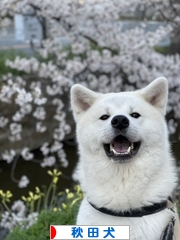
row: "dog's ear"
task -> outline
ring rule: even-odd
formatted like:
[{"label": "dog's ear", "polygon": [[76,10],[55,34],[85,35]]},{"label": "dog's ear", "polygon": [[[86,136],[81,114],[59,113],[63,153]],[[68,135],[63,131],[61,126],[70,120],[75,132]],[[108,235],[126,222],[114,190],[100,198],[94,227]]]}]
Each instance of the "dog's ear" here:
[{"label": "dog's ear", "polygon": [[165,115],[166,111],[166,107],[168,94],[168,84],[167,79],[163,77],[160,77],[156,79],[146,87],[141,90],[140,89],[140,93],[145,99],[145,100],[155,107],[159,109],[162,114]]},{"label": "dog's ear", "polygon": [[75,120],[77,120],[78,116],[82,113],[89,109],[94,102],[97,97],[98,97],[98,93],[95,93],[95,92],[88,89],[79,84],[76,84],[72,86],[71,91],[71,104]]}]

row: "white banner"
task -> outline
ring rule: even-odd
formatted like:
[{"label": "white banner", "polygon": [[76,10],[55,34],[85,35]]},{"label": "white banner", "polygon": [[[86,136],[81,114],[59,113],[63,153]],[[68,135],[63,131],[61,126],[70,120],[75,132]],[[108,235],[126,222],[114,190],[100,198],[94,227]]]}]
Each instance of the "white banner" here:
[{"label": "white banner", "polygon": [[129,226],[86,226],[58,225],[51,225],[50,228],[50,240],[61,240],[80,239],[89,239],[93,240],[98,239],[104,240],[102,239],[112,239],[125,240],[129,240],[130,238],[130,230]]}]

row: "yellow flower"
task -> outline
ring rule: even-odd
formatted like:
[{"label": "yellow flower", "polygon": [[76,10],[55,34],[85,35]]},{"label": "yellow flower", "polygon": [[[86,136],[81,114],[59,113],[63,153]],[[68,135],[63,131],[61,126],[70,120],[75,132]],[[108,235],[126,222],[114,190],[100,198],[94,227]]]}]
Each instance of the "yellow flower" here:
[{"label": "yellow flower", "polygon": [[11,192],[8,190],[6,193],[6,197],[9,198],[13,196]]},{"label": "yellow flower", "polygon": [[30,197],[31,201],[35,201],[40,198],[40,195],[34,194],[33,192],[29,191],[29,199]]},{"label": "yellow flower", "polygon": [[36,186],[35,189],[36,194],[40,197],[44,196],[44,193],[40,191],[39,187]]},{"label": "yellow flower", "polygon": [[53,212],[61,211],[62,210],[56,207],[54,207],[53,210]]},{"label": "yellow flower", "polygon": [[4,190],[0,190],[0,195],[2,199],[3,202],[7,202],[5,201],[10,202],[10,198],[14,195],[8,190],[5,192],[2,191]]},{"label": "yellow flower", "polygon": [[67,194],[67,198],[70,199],[74,197],[74,194],[70,192],[70,193]]},{"label": "yellow flower", "polygon": [[68,194],[69,193],[69,189],[65,189],[66,194]]},{"label": "yellow flower", "polygon": [[58,177],[54,177],[53,179],[53,183],[56,184],[59,178]]},{"label": "yellow flower", "polygon": [[24,202],[28,201],[26,200],[28,199],[24,196],[21,197]]},{"label": "yellow flower", "polygon": [[70,206],[73,207],[74,203],[75,205],[77,201],[78,202],[81,198],[77,198],[72,201]]},{"label": "yellow flower", "polygon": [[64,203],[62,203],[62,208],[65,209],[67,208],[67,205]]},{"label": "yellow flower", "polygon": [[47,172],[49,175],[53,176],[53,171],[52,173],[49,169]]},{"label": "yellow flower", "polygon": [[58,169],[53,169],[53,171],[48,170],[47,173],[52,176],[55,177],[57,177],[61,175],[63,173],[57,170]]},{"label": "yellow flower", "polygon": [[24,202],[33,202],[40,198],[42,196],[38,194],[34,194],[33,192],[29,191],[29,196],[27,197],[23,196],[21,197]]},{"label": "yellow flower", "polygon": [[29,191],[29,195],[32,199],[34,196],[33,192]]},{"label": "yellow flower", "polygon": [[2,196],[3,195],[3,191],[1,189],[0,191],[0,196]]},{"label": "yellow flower", "polygon": [[27,197],[23,196],[21,197],[23,201],[29,203],[27,202],[31,202],[31,197]]},{"label": "yellow flower", "polygon": [[36,185],[35,190],[38,195],[40,192],[39,186],[38,188]]},{"label": "yellow flower", "polygon": [[74,188],[76,194],[81,198],[83,197],[83,193],[79,185],[75,185]]}]

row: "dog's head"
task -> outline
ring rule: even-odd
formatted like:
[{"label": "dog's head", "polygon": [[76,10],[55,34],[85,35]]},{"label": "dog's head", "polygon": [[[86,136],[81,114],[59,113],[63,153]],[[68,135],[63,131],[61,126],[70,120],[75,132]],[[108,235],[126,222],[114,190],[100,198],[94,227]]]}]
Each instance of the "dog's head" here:
[{"label": "dog's head", "polygon": [[[134,92],[127,92],[103,94],[92,91],[78,84],[74,85],[71,90],[71,100],[74,117],[77,124],[77,138],[80,146],[80,151],[84,151],[84,154],[91,154],[104,156],[108,159],[121,163],[125,163],[136,157],[137,155],[141,155],[142,151],[151,151],[152,155],[154,150],[158,145],[158,148],[162,148],[162,143],[167,144],[164,138],[167,139],[166,125],[164,119],[166,108],[168,89],[167,80],[162,77],[155,80],[145,88]],[[168,145],[163,147],[168,147]]]}]

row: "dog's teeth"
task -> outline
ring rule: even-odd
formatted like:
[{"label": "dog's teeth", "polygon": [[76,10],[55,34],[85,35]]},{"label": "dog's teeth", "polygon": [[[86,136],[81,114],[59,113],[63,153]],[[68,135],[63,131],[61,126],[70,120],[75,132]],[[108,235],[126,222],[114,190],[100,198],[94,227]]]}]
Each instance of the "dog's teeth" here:
[{"label": "dog's teeth", "polygon": [[131,146],[130,146],[127,151],[127,153],[130,153],[131,149]]},{"label": "dog's teeth", "polygon": [[110,151],[114,153],[116,155],[120,155],[120,153],[117,153],[113,147],[112,143],[111,145],[110,143]]},{"label": "dog's teeth", "polygon": [[115,149],[114,151],[112,144],[110,144],[110,151],[113,151],[115,154]]},{"label": "dog's teeth", "polygon": [[117,157],[119,155],[130,154],[131,150],[133,150],[134,146],[133,142],[132,144],[131,142],[131,146],[129,146],[128,150],[125,152],[120,153],[116,152],[117,151],[113,148],[113,144],[110,144],[110,151],[113,152]]},{"label": "dog's teeth", "polygon": [[134,148],[134,144],[132,142],[130,148],[132,151]]}]

